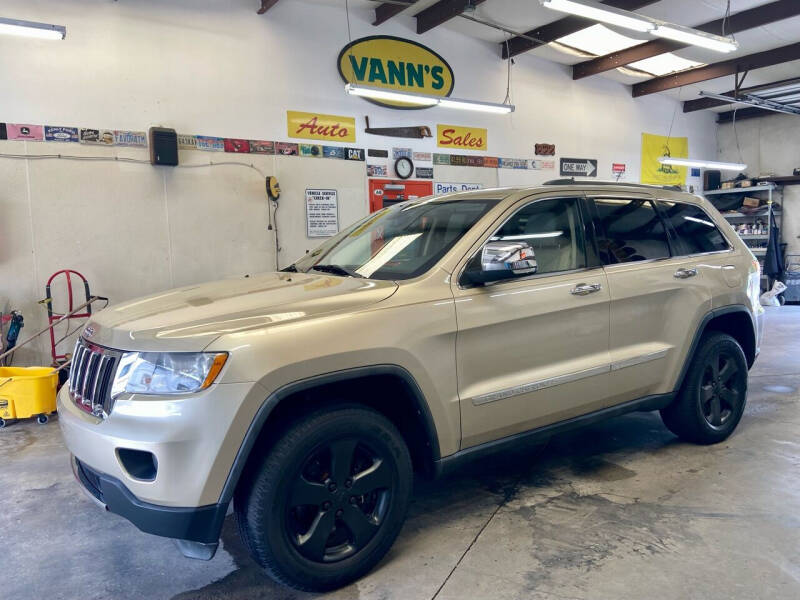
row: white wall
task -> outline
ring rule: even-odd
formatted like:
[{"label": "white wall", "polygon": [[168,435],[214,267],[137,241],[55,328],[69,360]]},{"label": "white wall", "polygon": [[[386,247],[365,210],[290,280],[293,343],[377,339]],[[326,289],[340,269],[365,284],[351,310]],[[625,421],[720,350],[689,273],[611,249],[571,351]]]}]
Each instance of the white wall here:
[{"label": "white wall", "polygon": [[[265,17],[254,14],[255,0],[70,0],[4,0],[0,13],[4,16],[67,25],[67,39],[58,43],[0,36],[0,121],[41,124],[143,130],[152,125],[170,126],[182,133],[287,141],[285,111],[291,109],[354,116],[359,124],[356,147],[412,146],[415,151],[436,152],[435,140],[397,140],[363,134],[363,115],[369,115],[373,125],[472,125],[488,128],[488,155],[531,158],[535,142],[555,143],[558,155],[599,159],[599,178],[610,178],[611,162],[626,162],[632,181],[638,180],[641,132],[666,133],[675,110],[675,100],[661,94],[633,100],[628,87],[600,77],[573,82],[568,68],[528,55],[518,57],[513,76],[513,99],[518,110],[509,117],[440,109],[393,111],[344,94],[335,59],[347,39],[344,3],[295,0],[279,2]],[[0,293],[26,314],[26,334],[40,326],[45,311],[34,302],[43,296],[45,279],[57,269],[71,267],[85,272],[97,292],[118,301],[168,287],[273,268],[275,260],[273,235],[268,231],[263,179],[250,168],[231,166],[197,169],[174,169],[111,162],[17,161],[0,158]],[[181,154],[182,164],[232,159],[278,176],[284,193],[278,213],[282,267],[317,244],[305,236],[303,192],[306,187],[337,187],[342,227],[367,211],[365,163],[319,159],[282,158],[189,151]],[[378,29],[370,25],[371,11],[357,10],[351,14],[353,38],[382,33],[418,40],[446,58],[455,72],[454,96],[498,102],[505,94],[506,72],[496,45],[476,40],[441,27],[417,37],[411,17],[397,17]],[[435,179],[505,185],[534,184],[558,176],[557,171],[523,171],[436,167]],[[705,156],[715,150],[715,126],[709,113],[678,114],[672,135],[690,137],[690,153]],[[0,153],[64,153],[147,158],[143,150],[0,141]],[[19,363],[45,361],[45,344],[34,352],[19,352]]]},{"label": "white wall", "polygon": [[[743,162],[749,166],[745,172],[749,176],[771,175],[782,176],[792,175],[794,169],[800,168],[800,117],[781,114],[737,121],[735,130],[733,124],[723,124],[718,127],[718,155],[722,161]],[[783,204],[783,223],[782,240],[788,244],[787,254],[800,254],[800,195],[800,186],[784,186],[781,192],[776,195],[775,200]]]}]

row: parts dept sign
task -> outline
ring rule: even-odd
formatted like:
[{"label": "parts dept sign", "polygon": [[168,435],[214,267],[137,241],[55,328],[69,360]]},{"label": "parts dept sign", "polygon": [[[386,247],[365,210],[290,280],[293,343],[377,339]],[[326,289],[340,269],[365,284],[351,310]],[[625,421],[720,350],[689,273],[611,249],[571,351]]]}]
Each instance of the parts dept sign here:
[{"label": "parts dept sign", "polygon": [[[454,84],[454,74],[448,63],[436,52],[418,43],[391,36],[372,36],[355,40],[344,47],[338,56],[338,67],[340,75],[346,83],[383,88],[405,92],[445,97],[451,94]],[[397,101],[369,99],[370,102],[395,109],[418,109],[426,107]]]}]

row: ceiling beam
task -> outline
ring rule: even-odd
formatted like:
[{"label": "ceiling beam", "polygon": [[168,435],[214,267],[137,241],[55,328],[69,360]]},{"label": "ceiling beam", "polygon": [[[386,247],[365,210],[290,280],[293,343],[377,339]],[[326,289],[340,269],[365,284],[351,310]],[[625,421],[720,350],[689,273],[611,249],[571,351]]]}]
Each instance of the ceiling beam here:
[{"label": "ceiling beam", "polygon": [[486,0],[441,0],[416,14],[417,26],[417,34],[422,34],[451,19],[456,17],[470,7],[480,4]]},{"label": "ceiling beam", "polygon": [[718,113],[717,123],[720,124],[733,122],[733,117],[735,112],[736,121],[772,115],[781,114],[775,112],[754,107],[745,108]]},{"label": "ceiling beam", "polygon": [[261,0],[261,7],[257,10],[257,14],[261,15],[265,13],[273,6],[279,1],[277,0]]},{"label": "ceiling beam", "polygon": [[381,4],[375,8],[375,18],[373,25],[377,26],[380,25],[414,4],[418,0],[395,0],[392,2],[386,2]]},{"label": "ceiling beam", "polygon": [[634,98],[709,80],[779,64],[800,59],[800,42],[773,49],[735,58],[647,80],[633,85],[632,92]]},{"label": "ceiling beam", "polygon": [[[656,39],[620,51],[579,63],[573,66],[573,79],[575,80],[608,71],[644,59],[687,47],[689,45],[664,39]],[[780,0],[731,15],[725,25],[725,34],[732,34],[800,15],[800,3],[796,0]],[[722,31],[723,19],[718,19],[694,27],[702,31],[719,35]]]},{"label": "ceiling beam", "polygon": [[[554,41],[560,38],[591,26],[595,22],[576,16],[568,16],[536,28],[525,33],[525,37],[517,36],[510,39],[506,45],[504,41],[501,45],[504,60],[518,55]],[[654,3],[658,0],[606,0],[602,4],[625,10],[635,10]],[[538,42],[528,38],[539,40]]]},{"label": "ceiling beam", "polygon": [[[685,101],[683,104],[683,112],[685,113],[708,109],[726,105],[733,102],[719,99],[707,97],[702,97],[694,100]],[[792,78],[771,83],[739,89],[738,94],[752,94],[757,92],[794,84],[800,84],[800,78]],[[737,95],[737,90],[731,90],[722,93],[721,95],[734,97]]]}]

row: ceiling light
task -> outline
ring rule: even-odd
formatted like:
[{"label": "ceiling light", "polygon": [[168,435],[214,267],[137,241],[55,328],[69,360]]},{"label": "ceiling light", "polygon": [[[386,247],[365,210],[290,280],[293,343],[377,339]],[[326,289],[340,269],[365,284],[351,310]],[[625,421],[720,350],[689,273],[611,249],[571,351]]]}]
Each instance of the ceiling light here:
[{"label": "ceiling light", "polygon": [[65,38],[67,29],[63,26],[27,21],[5,18],[0,17],[0,34],[4,34],[44,39],[61,40]]},{"label": "ceiling light", "polygon": [[657,160],[662,164],[685,167],[690,167],[736,171],[742,171],[747,168],[747,164],[737,163],[732,163],[712,161],[683,158],[662,157]]},{"label": "ceiling light", "polygon": [[571,14],[633,30],[644,32],[652,30],[655,26],[653,22],[634,13],[618,9],[595,2],[584,0],[539,0],[544,7]]},{"label": "ceiling light", "polygon": [[700,31],[671,24],[659,24],[651,33],[656,36],[695,46],[726,53],[732,52],[738,49],[738,43],[730,38],[708,34]]},{"label": "ceiling light", "polygon": [[423,106],[433,106],[439,104],[439,98],[427,96],[412,93],[400,92],[379,88],[360,86],[349,83],[345,85],[345,90],[348,94],[368,98],[397,102],[401,102]]},{"label": "ceiling light", "polygon": [[465,100],[449,98],[441,98],[438,104],[442,107],[464,110],[469,110],[492,113],[499,114],[506,114],[514,111],[515,105],[491,103],[487,103],[469,100]]},{"label": "ceiling light", "polygon": [[452,98],[444,98],[408,92],[397,91],[381,88],[365,86],[349,83],[345,85],[345,93],[362,97],[387,101],[398,102],[421,106],[440,106],[448,108],[486,112],[501,114],[513,112],[515,108],[514,105],[484,102]]}]

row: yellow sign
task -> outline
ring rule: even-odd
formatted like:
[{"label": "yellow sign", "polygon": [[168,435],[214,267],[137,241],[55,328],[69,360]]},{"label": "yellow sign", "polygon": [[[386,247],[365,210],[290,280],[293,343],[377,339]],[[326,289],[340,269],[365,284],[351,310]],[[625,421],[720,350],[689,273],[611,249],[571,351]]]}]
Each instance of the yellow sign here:
[{"label": "yellow sign", "polygon": [[[350,83],[415,93],[445,97],[451,94],[454,84],[454,74],[448,63],[436,52],[418,43],[391,36],[371,36],[354,41],[344,47],[340,53],[338,60],[339,72],[344,81]],[[374,103],[392,108],[414,109],[423,107],[402,102],[370,99]]]},{"label": "yellow sign", "polygon": [[313,113],[287,111],[288,135],[294,138],[342,142],[356,142],[356,126],[354,118]]},{"label": "yellow sign", "polygon": [[488,134],[486,129],[482,128],[466,127],[438,124],[437,127],[437,147],[464,150],[475,150],[486,151]]},{"label": "yellow sign", "polygon": [[684,137],[677,138],[643,133],[642,138],[641,173],[641,183],[661,185],[686,185],[687,168],[661,164],[658,159],[665,156],[676,158],[688,158],[688,138]]}]

